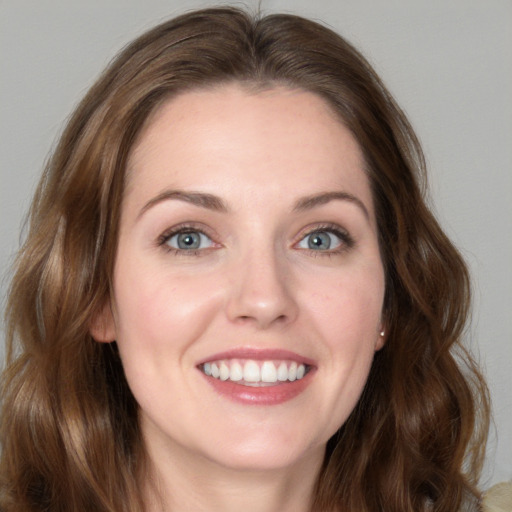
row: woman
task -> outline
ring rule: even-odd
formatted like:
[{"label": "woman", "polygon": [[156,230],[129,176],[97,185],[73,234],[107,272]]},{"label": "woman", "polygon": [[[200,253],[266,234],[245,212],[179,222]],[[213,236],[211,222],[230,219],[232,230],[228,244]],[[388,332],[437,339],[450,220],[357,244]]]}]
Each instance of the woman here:
[{"label": "woman", "polygon": [[8,306],[8,365],[3,378],[1,501],[2,510],[127,510],[292,510],[297,511],[470,510],[479,499],[476,484],[484,447],[488,412],[485,385],[470,357],[459,344],[469,308],[467,268],[421,199],[425,166],[419,145],[406,119],[365,59],[341,37],[311,21],[284,14],[254,19],[236,8],[195,11],[154,28],[123,51],[82,101],[63,134],[34,198],[29,235],[19,257]]}]

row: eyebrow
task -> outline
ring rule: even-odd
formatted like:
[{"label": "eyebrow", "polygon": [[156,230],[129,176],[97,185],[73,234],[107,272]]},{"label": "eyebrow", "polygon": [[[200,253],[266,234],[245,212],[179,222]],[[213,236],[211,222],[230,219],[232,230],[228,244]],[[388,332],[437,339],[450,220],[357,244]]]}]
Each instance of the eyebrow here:
[{"label": "eyebrow", "polygon": [[190,203],[196,206],[215,211],[225,213],[229,211],[229,209],[223,200],[216,196],[211,194],[198,192],[188,192],[177,190],[166,190],[161,193],[147,202],[139,212],[138,217],[139,218],[148,210],[161,202],[169,200],[178,200]]},{"label": "eyebrow", "polygon": [[341,191],[334,191],[330,192],[326,192],[304,197],[297,201],[294,207],[294,211],[306,211],[325,204],[331,201],[338,200],[348,201],[354,204],[360,208],[368,220],[370,219],[369,211],[361,200],[355,196],[347,192]]},{"label": "eyebrow", "polygon": [[[179,190],[165,190],[147,202],[140,211],[137,217],[138,219],[148,210],[160,203],[169,200],[177,200],[190,203],[196,206],[218,212],[225,213],[229,212],[229,208],[223,200],[217,196],[211,194],[199,192],[187,192]],[[368,221],[370,217],[368,210],[362,201],[355,196],[347,192],[341,191],[330,191],[300,198],[293,207],[293,211],[300,212],[306,211],[328,203],[334,200],[340,200],[352,202],[361,209]]]}]

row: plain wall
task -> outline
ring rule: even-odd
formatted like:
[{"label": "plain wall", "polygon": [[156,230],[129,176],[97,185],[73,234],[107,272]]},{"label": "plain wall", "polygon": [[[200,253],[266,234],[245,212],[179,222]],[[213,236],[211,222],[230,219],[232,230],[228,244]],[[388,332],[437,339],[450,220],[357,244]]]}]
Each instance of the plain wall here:
[{"label": "plain wall", "polygon": [[[496,431],[492,432],[483,486],[512,478],[512,258],[512,1],[502,0],[262,0],[262,10],[294,12],[325,22],[352,41],[371,61],[410,118],[424,146],[430,169],[432,202],[442,224],[468,261],[474,277],[475,300],[473,322],[466,342],[480,353],[492,394]],[[0,299],[5,300],[8,267],[19,244],[20,227],[44,161],[71,110],[110,59],[130,40],[156,23],[189,9],[212,4],[202,1],[126,0],[31,0],[0,0],[0,241],[0,272],[5,276],[0,291]],[[247,0],[246,5],[255,9],[258,2]]]}]

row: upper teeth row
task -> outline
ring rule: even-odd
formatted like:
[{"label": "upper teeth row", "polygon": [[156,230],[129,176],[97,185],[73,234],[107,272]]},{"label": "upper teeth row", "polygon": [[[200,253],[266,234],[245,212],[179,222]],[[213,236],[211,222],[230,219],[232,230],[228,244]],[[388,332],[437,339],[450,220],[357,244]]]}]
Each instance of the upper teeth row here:
[{"label": "upper teeth row", "polygon": [[221,361],[204,363],[201,368],[205,374],[224,381],[229,380],[236,382],[241,381],[256,383],[260,382],[269,383],[293,381],[303,378],[306,372],[306,365],[293,362],[288,362],[283,361],[277,364],[272,361],[258,361],[248,360],[244,362],[234,361]]}]

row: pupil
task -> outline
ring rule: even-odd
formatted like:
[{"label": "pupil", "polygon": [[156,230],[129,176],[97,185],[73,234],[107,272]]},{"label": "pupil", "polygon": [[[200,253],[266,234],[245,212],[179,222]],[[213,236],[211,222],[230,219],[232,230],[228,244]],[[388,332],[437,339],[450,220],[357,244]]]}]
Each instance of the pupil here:
[{"label": "pupil", "polygon": [[200,243],[200,236],[196,233],[183,233],[178,236],[178,247],[188,249],[195,249],[199,247]]},{"label": "pupil", "polygon": [[317,233],[312,235],[310,239],[308,244],[310,249],[319,249],[317,248],[329,249],[331,244],[330,238],[327,233]]}]

